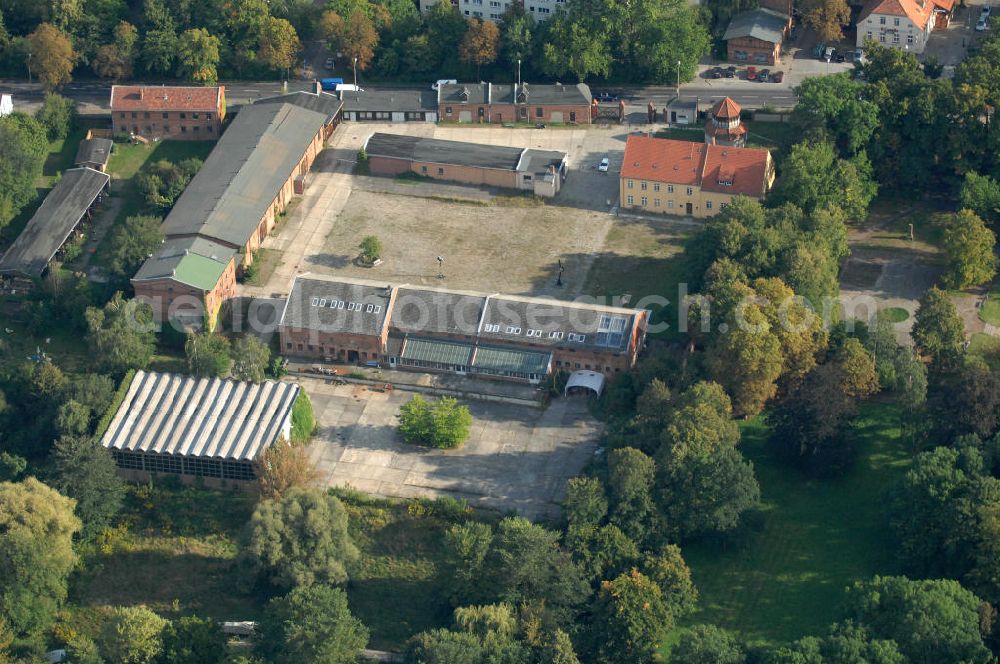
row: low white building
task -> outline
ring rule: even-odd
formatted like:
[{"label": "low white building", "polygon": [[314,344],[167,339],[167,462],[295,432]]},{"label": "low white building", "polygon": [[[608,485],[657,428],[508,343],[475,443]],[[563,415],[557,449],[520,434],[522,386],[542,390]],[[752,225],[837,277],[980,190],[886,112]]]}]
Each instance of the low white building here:
[{"label": "low white building", "polygon": [[916,54],[923,53],[931,32],[937,27],[942,28],[947,26],[955,0],[871,0],[864,8],[858,18],[856,45],[862,47],[868,39],[887,46],[907,50]]},{"label": "low white building", "polygon": [[[495,22],[499,21],[512,2],[516,2],[519,0],[456,0],[455,4],[465,18],[475,18]],[[539,22],[545,21],[566,7],[566,0],[523,0],[524,10]],[[419,9],[424,12],[437,3],[439,0],[418,0]]]},{"label": "low white building", "polygon": [[13,99],[11,94],[0,94],[0,117],[5,117],[13,113]]}]

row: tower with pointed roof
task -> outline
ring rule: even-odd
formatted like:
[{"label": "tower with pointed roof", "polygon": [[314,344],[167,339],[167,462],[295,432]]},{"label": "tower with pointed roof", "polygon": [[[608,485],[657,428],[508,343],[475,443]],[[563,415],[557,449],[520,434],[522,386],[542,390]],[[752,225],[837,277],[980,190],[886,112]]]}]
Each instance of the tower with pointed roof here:
[{"label": "tower with pointed roof", "polygon": [[737,147],[745,147],[747,130],[741,121],[741,107],[730,97],[726,97],[713,106],[710,119],[705,124],[705,143],[712,145],[717,145]]}]

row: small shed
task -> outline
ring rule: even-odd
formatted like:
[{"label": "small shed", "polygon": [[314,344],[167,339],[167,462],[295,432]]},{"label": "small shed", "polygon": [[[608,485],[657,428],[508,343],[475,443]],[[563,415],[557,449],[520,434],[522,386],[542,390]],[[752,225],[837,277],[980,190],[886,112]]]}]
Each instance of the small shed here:
[{"label": "small shed", "polygon": [[571,392],[592,391],[597,398],[602,394],[606,379],[604,374],[598,372],[585,370],[579,370],[573,372],[568,379],[563,393],[568,396]]},{"label": "small shed", "polygon": [[106,172],[107,167],[113,147],[113,141],[106,138],[90,138],[80,142],[75,162],[78,167],[87,167],[102,172]]}]

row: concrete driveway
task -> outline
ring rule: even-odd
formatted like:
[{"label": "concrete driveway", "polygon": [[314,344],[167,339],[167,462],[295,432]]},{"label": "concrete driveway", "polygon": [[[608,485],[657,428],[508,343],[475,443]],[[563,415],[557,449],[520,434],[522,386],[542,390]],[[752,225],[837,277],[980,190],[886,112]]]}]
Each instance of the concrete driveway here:
[{"label": "concrete driveway", "polygon": [[567,479],[579,473],[593,455],[601,428],[591,416],[584,400],[558,398],[546,409],[476,401],[467,403],[474,417],[470,438],[460,449],[444,451],[405,444],[396,432],[398,409],[413,396],[409,392],[378,393],[358,385],[328,385],[320,380],[302,378],[302,383],[311,396],[319,427],[309,451],[325,486],[349,486],[374,495],[403,498],[451,496],[468,500],[472,505],[504,511],[513,510],[531,519],[557,517]]}]

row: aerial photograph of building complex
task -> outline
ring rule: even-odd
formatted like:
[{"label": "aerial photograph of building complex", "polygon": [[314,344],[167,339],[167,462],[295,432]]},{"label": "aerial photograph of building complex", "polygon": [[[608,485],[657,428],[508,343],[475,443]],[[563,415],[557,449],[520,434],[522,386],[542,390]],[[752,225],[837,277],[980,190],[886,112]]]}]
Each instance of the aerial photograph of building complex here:
[{"label": "aerial photograph of building complex", "polygon": [[0,664],[998,664],[1000,653],[1000,11],[987,0],[181,0],[0,0]]}]

